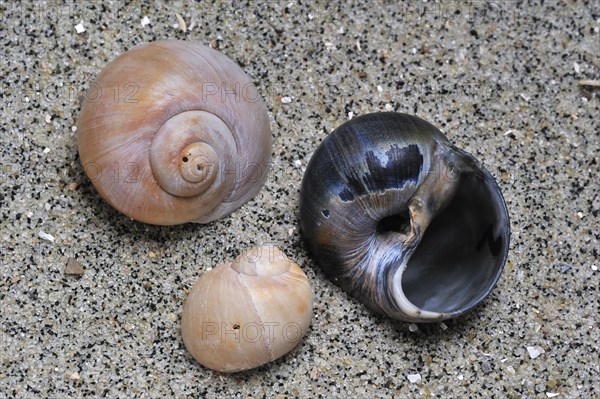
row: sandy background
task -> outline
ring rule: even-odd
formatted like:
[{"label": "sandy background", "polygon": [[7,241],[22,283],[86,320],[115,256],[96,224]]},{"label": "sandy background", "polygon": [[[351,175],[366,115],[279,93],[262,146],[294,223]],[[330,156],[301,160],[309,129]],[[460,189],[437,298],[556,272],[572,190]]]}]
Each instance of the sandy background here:
[{"label": "sandy background", "polygon": [[[65,4],[0,2],[1,107],[0,174],[1,231],[0,236],[0,398],[134,397],[138,398],[197,397],[283,398],[288,397],[592,398],[600,392],[598,271],[600,192],[598,185],[600,133],[598,92],[580,90],[578,80],[600,78],[600,5],[598,1],[535,2],[491,1],[397,2],[381,0],[366,3],[273,1],[264,3],[112,2],[87,1]],[[299,233],[297,198],[302,174],[313,151],[327,133],[352,116],[380,110],[414,113],[440,127],[454,143],[477,156],[499,181],[511,215],[512,242],[507,268],[491,296],[471,314],[442,324],[412,326],[377,316],[329,282],[308,255]],[[75,127],[80,97],[106,63],[138,43],[167,38],[191,40],[215,47],[243,66],[267,101],[274,138],[272,171],[261,193],[230,217],[210,224],[157,227],[134,222],[116,212],[98,196],[78,161]],[[260,243],[275,243],[304,268],[315,290],[314,321],[304,341],[286,357],[255,370],[226,376],[203,368],[185,351],[178,327],[185,292],[204,270]],[[85,271],[82,277],[64,275],[67,259],[76,258]]]}]

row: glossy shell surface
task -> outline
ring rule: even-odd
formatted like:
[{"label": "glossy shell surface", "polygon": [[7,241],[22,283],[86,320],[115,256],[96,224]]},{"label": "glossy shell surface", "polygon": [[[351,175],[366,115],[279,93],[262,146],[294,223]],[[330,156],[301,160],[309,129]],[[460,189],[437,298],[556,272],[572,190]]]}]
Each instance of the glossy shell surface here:
[{"label": "glossy shell surface", "polygon": [[312,290],[305,274],[298,265],[290,260],[278,249],[272,246],[261,246],[240,254],[233,262],[222,264],[203,274],[190,291],[182,313],[182,335],[186,347],[196,360],[206,367],[223,372],[235,372],[257,367],[281,357],[297,346],[308,329],[312,318]]},{"label": "glossy shell surface", "polygon": [[121,55],[104,68],[85,96],[77,126],[77,135],[80,160],[98,192],[115,208],[127,216],[147,223],[167,225],[191,222],[206,223],[229,214],[253,197],[265,182],[269,168],[271,153],[271,135],[266,107],[251,80],[236,63],[223,54],[198,43],[169,40],[138,45]]},{"label": "glossy shell surface", "polygon": [[506,260],[509,246],[509,218],[506,206],[498,186],[491,175],[474,157],[452,145],[438,129],[418,117],[397,113],[376,113],[361,116],[343,124],[326,137],[311,158],[302,183],[300,198],[300,218],[303,236],[311,253],[324,272],[337,284],[376,311],[393,318],[408,321],[438,321],[463,314],[487,297],[499,278]]}]

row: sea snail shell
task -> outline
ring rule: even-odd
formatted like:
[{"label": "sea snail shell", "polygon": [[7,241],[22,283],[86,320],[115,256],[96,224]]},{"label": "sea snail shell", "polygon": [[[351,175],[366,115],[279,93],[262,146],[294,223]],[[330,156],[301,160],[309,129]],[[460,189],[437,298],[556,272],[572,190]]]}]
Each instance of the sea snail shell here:
[{"label": "sea snail shell", "polygon": [[398,113],[376,113],[358,117],[340,126],[325,138],[310,161],[303,179],[300,196],[300,217],[302,232],[309,249],[325,273],[346,291],[352,293],[373,309],[392,318],[407,321],[437,321],[460,315],[471,309],[488,295],[499,278],[506,260],[509,244],[509,216],[504,200],[494,179],[474,157],[452,145],[438,129],[420,118]]},{"label": "sea snail shell", "polygon": [[241,254],[231,263],[222,264],[203,274],[190,291],[183,309],[181,327],[183,340],[187,349],[197,361],[206,367],[223,372],[233,372],[254,368],[274,360],[289,352],[299,343],[309,327],[312,317],[312,291],[306,276],[299,266],[291,261],[278,249],[272,246],[256,247]]},{"label": "sea snail shell", "polygon": [[237,64],[219,52],[199,44],[182,41],[158,41],[134,47],[110,63],[100,74],[89,90],[83,103],[77,127],[80,160],[99,193],[116,209],[128,216],[146,223],[168,225],[190,222],[206,223],[228,215],[257,194],[267,178],[271,154],[271,136],[267,111],[251,80]]}]

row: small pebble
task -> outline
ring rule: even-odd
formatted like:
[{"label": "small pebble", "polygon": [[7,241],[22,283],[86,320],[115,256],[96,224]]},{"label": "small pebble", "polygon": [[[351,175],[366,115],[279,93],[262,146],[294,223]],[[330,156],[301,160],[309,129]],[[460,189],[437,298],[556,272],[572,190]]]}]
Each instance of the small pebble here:
[{"label": "small pebble", "polygon": [[418,374],[408,374],[407,376],[408,380],[412,383],[417,383],[421,382],[422,378],[420,374],[416,373]]},{"label": "small pebble", "polygon": [[74,191],[77,189],[78,185],[78,183],[74,182],[73,182],[68,185],[69,190]]},{"label": "small pebble", "polygon": [[541,354],[545,353],[544,349],[538,346],[530,346],[526,347],[527,350],[531,359],[535,359],[541,355]]},{"label": "small pebble", "polygon": [[80,380],[80,375],[76,372],[75,372],[71,374],[70,377],[71,380],[76,381]]},{"label": "small pebble", "polygon": [[445,331],[446,330],[448,329],[448,326],[443,322],[440,323],[440,328]]},{"label": "small pebble", "polygon": [[73,131],[71,132],[76,132],[77,130],[77,126],[72,126],[71,130]]},{"label": "small pebble", "polygon": [[50,152],[51,151],[50,148],[46,147],[45,149],[44,147],[43,153],[46,154]]},{"label": "small pebble", "polygon": [[560,395],[558,394],[560,393],[550,392],[546,392],[546,396],[550,398],[552,398]]},{"label": "small pebble", "polygon": [[295,167],[298,168],[300,168],[302,166],[302,162],[299,160],[294,160],[293,162]]},{"label": "small pebble", "polygon": [[49,114],[46,114],[45,117],[45,122],[47,123],[51,123],[52,118],[51,117]]},{"label": "small pebble", "polygon": [[567,264],[568,265],[565,265],[561,266],[561,272],[564,273],[572,268],[572,266]]},{"label": "small pebble", "polygon": [[464,378],[464,377],[462,374],[457,376],[458,380],[462,381]]},{"label": "small pebble", "polygon": [[413,323],[409,324],[409,330],[410,332],[414,332],[418,331],[418,326],[415,324],[411,324]]},{"label": "small pebble", "polygon": [[292,98],[288,96],[285,96],[281,98],[281,103],[286,104],[288,104],[292,102]]},{"label": "small pebble", "polygon": [[75,26],[75,28],[77,33],[82,33],[86,31],[86,30],[83,25],[84,24],[80,23]]},{"label": "small pebble", "polygon": [[580,65],[576,62],[574,62],[573,67],[574,65],[574,69],[576,73],[580,73],[581,67],[580,69]]},{"label": "small pebble", "polygon": [[482,363],[480,368],[484,374],[488,374],[492,372],[493,370],[492,366],[489,363],[485,362],[486,363]]},{"label": "small pebble", "polygon": [[148,17],[146,16],[144,16],[141,22],[141,26],[144,27],[145,27],[145,26],[150,24],[150,21]]},{"label": "small pebble", "polygon": [[50,242],[54,242],[55,241],[54,237],[50,234],[43,232],[45,231],[41,231],[38,233],[38,237],[48,241]]},{"label": "small pebble", "polygon": [[314,367],[313,367],[309,375],[312,380],[314,380],[318,379],[320,373],[319,372],[318,368],[316,366]]},{"label": "small pebble", "polygon": [[592,265],[591,268],[593,271],[597,271],[598,269],[599,268],[595,265]]},{"label": "small pebble", "polygon": [[74,275],[79,276],[83,275],[84,271],[83,267],[81,266],[80,262],[73,258],[69,258],[65,267],[64,272],[65,274],[70,275]]}]

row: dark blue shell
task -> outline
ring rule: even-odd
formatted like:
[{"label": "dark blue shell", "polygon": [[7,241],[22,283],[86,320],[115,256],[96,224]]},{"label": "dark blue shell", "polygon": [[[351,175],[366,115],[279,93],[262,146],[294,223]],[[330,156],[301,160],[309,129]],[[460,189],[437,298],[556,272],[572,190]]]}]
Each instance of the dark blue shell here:
[{"label": "dark blue shell", "polygon": [[376,113],[358,117],[340,126],[324,139],[311,159],[303,179],[300,197],[300,218],[302,233],[310,251],[326,274],[346,291],[359,298],[374,310],[401,320],[426,321],[440,320],[464,313],[485,298],[497,282],[507,257],[509,238],[509,217],[503,198],[494,179],[472,156],[453,146],[439,130],[418,117],[397,113]]}]

